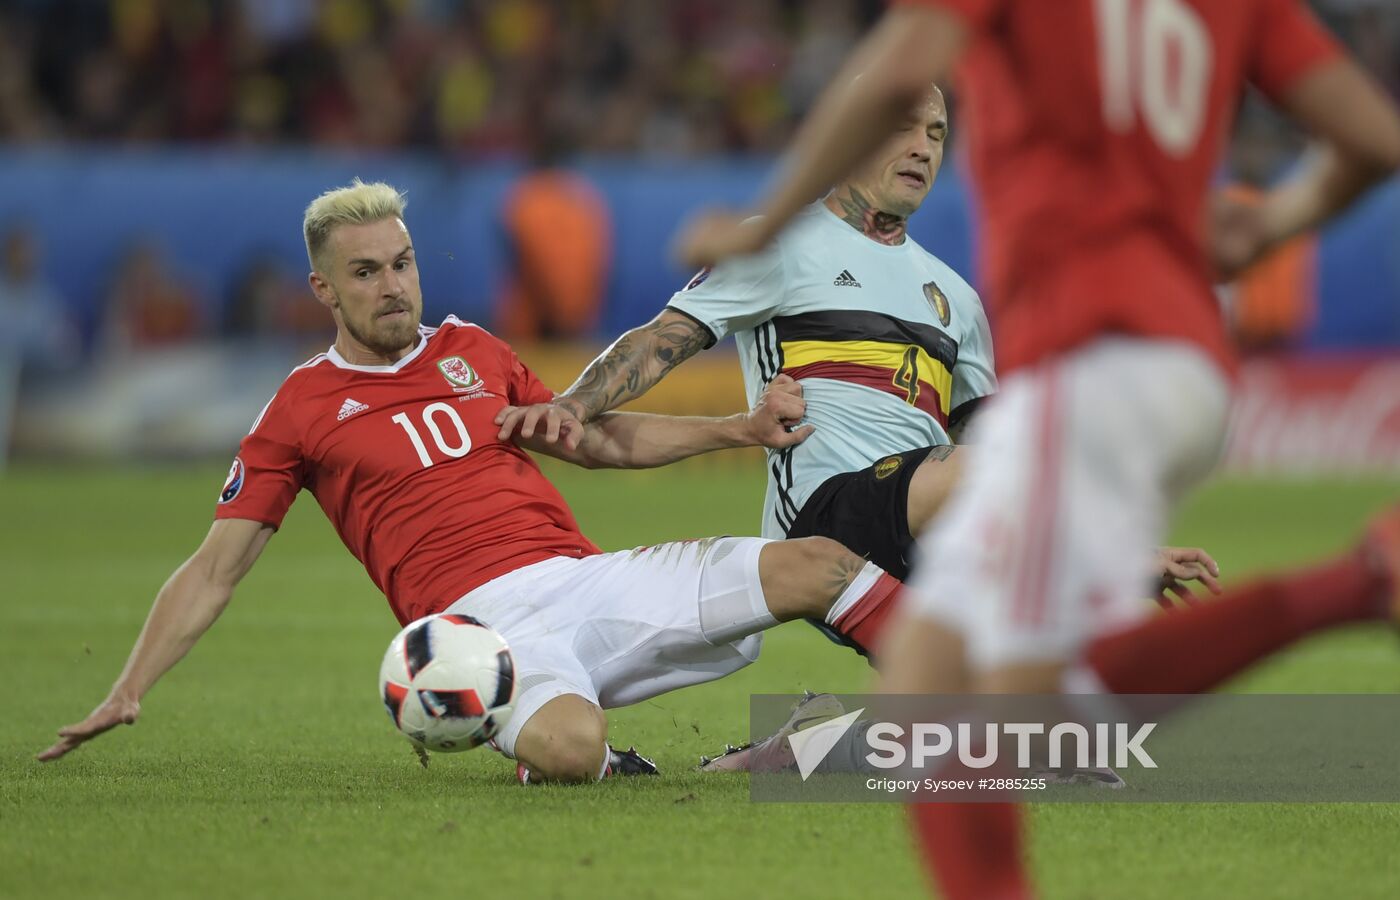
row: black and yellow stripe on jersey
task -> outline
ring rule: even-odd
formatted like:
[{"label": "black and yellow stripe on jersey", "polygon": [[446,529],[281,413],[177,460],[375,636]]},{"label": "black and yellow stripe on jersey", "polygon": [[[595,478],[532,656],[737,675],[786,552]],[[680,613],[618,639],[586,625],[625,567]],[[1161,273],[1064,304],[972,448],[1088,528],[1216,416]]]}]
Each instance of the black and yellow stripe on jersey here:
[{"label": "black and yellow stripe on jersey", "polygon": [[884,391],[931,415],[946,429],[950,410],[953,369],[957,361],[958,345],[952,338],[935,327],[869,311],[853,310],[826,310],[772,318],[771,322],[780,351],[780,370],[797,379],[813,377],[839,380]]}]

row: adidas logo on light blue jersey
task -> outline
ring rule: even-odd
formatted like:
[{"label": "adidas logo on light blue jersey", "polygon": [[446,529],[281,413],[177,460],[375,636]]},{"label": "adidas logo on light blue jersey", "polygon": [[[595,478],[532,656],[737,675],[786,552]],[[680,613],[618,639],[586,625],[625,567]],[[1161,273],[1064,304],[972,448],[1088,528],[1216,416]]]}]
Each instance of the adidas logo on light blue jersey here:
[{"label": "adidas logo on light blue jersey", "polygon": [[833,281],[833,286],[839,286],[860,288],[862,286],[848,270],[843,270]]}]

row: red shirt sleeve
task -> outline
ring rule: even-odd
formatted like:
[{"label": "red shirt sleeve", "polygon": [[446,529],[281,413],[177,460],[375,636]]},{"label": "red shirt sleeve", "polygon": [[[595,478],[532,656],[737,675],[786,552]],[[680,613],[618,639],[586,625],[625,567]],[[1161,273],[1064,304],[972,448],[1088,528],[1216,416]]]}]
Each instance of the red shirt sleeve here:
[{"label": "red shirt sleeve", "polygon": [[914,5],[929,7],[938,7],[959,15],[977,29],[983,29],[1001,9],[1006,0],[889,0],[890,7]]},{"label": "red shirt sleeve", "polygon": [[549,388],[530,370],[523,363],[507,344],[506,350],[510,367],[508,399],[511,405],[520,406],[550,402],[556,394]]},{"label": "red shirt sleeve", "polygon": [[510,405],[519,406],[547,403],[553,400],[555,393],[542,382],[519,358],[512,347],[505,341],[482,329],[476,329],[475,333],[498,354],[507,378],[507,400]]},{"label": "red shirt sleeve", "polygon": [[278,527],[303,484],[305,472],[304,462],[299,443],[283,410],[280,395],[275,397],[255,424],[253,430],[243,439],[219,498],[215,513],[215,519],[248,519]]},{"label": "red shirt sleeve", "polygon": [[1275,102],[1281,101],[1299,79],[1318,66],[1332,61],[1344,53],[1338,42],[1299,0],[1262,0],[1259,9],[1260,18],[1255,29],[1249,80]]}]

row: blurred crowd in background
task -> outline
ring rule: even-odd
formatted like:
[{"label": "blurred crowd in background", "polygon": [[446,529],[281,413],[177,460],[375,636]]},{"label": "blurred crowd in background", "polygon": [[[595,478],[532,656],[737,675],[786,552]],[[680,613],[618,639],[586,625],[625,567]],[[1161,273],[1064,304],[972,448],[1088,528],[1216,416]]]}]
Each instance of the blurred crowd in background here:
[{"label": "blurred crowd in background", "polygon": [[[0,0],[0,143],[14,147],[60,144],[285,146],[427,150],[465,159],[500,156],[531,159],[541,168],[579,154],[685,158],[776,152],[860,34],[884,7],[877,0],[65,0]],[[94,349],[117,353],[212,335],[329,333],[325,313],[307,300],[302,273],[256,258],[231,285],[208,285],[138,236],[112,270]],[[512,337],[587,335],[595,325],[611,247],[602,238],[568,261],[575,271],[588,266],[590,288],[563,300],[558,323],[530,309],[521,292],[557,269],[543,257],[501,291],[506,297],[498,325]],[[9,322],[26,322],[9,336],[60,340],[64,303],[40,281],[39,246],[23,222],[1,222],[0,305]],[[502,231],[525,266],[533,245],[550,249],[531,222],[576,221],[574,247],[607,230],[608,212],[577,178],[524,185],[501,213]],[[1400,1],[1315,0],[1318,12],[1390,91],[1400,94]],[[1245,183],[1264,184],[1297,154],[1299,139],[1259,102],[1244,108],[1231,158],[1235,175]]]},{"label": "blurred crowd in background", "polygon": [[[541,143],[556,144],[573,153],[690,156],[777,150],[865,27],[884,7],[878,0],[188,0],[5,0],[0,5],[0,137],[7,142],[57,141],[299,143],[365,148],[421,147],[461,155],[525,153]],[[1389,0],[1314,0],[1314,7],[1386,86],[1400,93],[1400,4]],[[1273,119],[1251,109],[1241,123],[1251,171],[1258,168],[1273,142],[1287,143]]]},{"label": "blurred crowd in background", "polygon": [[445,0],[8,0],[0,17],[0,132],[7,140],[224,141],[259,144],[292,142],[377,148],[413,146],[463,154],[521,153],[543,138],[582,152],[683,155],[776,150],[862,30],[883,7],[877,0]]}]

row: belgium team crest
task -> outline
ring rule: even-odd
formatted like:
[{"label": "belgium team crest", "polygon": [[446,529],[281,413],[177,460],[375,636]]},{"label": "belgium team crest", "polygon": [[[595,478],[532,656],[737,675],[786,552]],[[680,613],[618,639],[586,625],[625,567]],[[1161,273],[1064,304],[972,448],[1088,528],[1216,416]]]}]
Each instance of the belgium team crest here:
[{"label": "belgium team crest", "polygon": [[945,295],[935,282],[931,281],[923,285],[924,294],[936,313],[942,325],[946,328],[950,323],[950,308],[949,303]]},{"label": "belgium team crest", "polygon": [[903,460],[901,456],[896,455],[884,458],[875,464],[874,469],[874,476],[877,481],[886,479],[898,471],[901,466]]},{"label": "belgium team crest", "polygon": [[454,390],[461,391],[478,390],[484,388],[484,382],[467,362],[460,355],[439,360],[437,366],[448,381],[454,386]]}]

